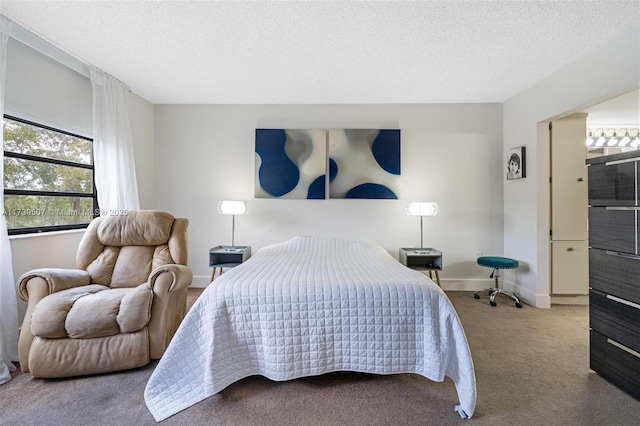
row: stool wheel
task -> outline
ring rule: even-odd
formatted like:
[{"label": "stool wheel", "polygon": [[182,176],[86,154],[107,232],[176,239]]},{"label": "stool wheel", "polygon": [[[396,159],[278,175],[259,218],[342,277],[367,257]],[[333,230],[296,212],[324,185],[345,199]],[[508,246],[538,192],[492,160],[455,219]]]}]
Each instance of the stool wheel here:
[{"label": "stool wheel", "polygon": [[498,305],[497,304],[495,301],[490,301],[490,305],[494,307]]},{"label": "stool wheel", "polygon": [[516,307],[518,308],[522,308],[524,306],[520,303],[516,303]]},{"label": "stool wheel", "polygon": [[474,294],[474,298],[476,299],[480,299],[480,296],[478,294]]}]

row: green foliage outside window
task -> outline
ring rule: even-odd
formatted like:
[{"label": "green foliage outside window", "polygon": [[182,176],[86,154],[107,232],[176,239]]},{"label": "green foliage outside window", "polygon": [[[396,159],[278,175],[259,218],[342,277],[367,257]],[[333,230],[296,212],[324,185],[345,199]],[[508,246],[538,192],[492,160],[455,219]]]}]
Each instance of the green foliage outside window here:
[{"label": "green foliage outside window", "polygon": [[92,219],[95,207],[95,192],[93,180],[92,141],[88,139],[5,116],[3,124],[4,146],[4,186],[5,190],[4,203],[4,212],[10,233],[27,229],[33,232],[51,230],[76,228]]}]

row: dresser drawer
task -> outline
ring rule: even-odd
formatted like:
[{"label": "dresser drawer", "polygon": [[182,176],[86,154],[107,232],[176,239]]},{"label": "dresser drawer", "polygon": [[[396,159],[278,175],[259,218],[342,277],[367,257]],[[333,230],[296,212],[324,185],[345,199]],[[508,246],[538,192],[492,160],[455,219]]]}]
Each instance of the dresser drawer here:
[{"label": "dresser drawer", "polygon": [[637,352],[640,352],[640,305],[634,304],[614,296],[608,295],[592,290],[589,295],[589,306],[590,328],[632,349]]},{"label": "dresser drawer", "polygon": [[590,368],[615,385],[640,401],[640,353],[636,353],[628,348],[624,348],[618,343],[606,337],[595,331],[591,330],[590,335]]},{"label": "dresser drawer", "polygon": [[589,248],[589,286],[594,289],[613,295],[632,302],[640,304],[640,256],[621,254],[617,252],[602,250],[594,248]]},{"label": "dresser drawer", "polygon": [[589,207],[589,245],[594,248],[634,254],[637,254],[636,247],[636,217],[637,211],[632,207]]},{"label": "dresser drawer", "polygon": [[596,206],[612,206],[621,205],[632,206],[636,205],[636,160],[625,160],[620,162],[593,164],[588,167],[588,193],[589,205]]}]

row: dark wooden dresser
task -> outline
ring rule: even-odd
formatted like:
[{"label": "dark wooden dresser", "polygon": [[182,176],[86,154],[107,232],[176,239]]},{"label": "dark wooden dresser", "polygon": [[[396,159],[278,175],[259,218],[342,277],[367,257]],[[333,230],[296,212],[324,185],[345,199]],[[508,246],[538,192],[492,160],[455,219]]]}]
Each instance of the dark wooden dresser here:
[{"label": "dark wooden dresser", "polygon": [[640,150],[588,159],[589,239],[590,368],[627,393],[640,400],[640,216]]}]

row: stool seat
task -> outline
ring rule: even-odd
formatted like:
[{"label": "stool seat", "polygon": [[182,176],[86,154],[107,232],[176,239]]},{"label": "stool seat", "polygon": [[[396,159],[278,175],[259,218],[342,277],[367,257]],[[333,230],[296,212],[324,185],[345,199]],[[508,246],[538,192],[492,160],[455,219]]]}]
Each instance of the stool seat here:
[{"label": "stool seat", "polygon": [[485,256],[477,258],[477,263],[482,266],[499,269],[513,269],[519,267],[519,262],[514,259],[504,257],[492,256]]},{"label": "stool seat", "polygon": [[491,297],[489,302],[491,306],[496,306],[495,297],[501,294],[510,297],[515,303],[516,307],[521,308],[523,307],[518,296],[514,293],[501,289],[499,285],[500,270],[505,269],[514,269],[518,267],[519,263],[517,260],[505,257],[497,256],[483,256],[477,258],[477,262],[480,266],[492,268],[493,272],[491,273],[490,278],[495,278],[495,286],[490,288],[479,290],[474,293],[474,299],[480,299],[479,293],[486,292]]}]

